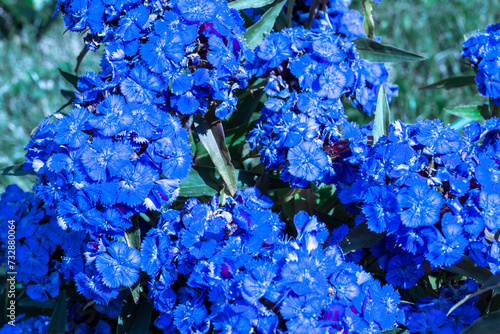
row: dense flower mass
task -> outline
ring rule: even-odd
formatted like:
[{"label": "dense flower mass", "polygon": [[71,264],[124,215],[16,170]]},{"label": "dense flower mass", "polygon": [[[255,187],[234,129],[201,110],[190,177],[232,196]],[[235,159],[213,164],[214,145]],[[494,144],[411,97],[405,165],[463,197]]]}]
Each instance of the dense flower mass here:
[{"label": "dense flower mass", "polygon": [[[478,289],[478,284],[461,276],[477,270],[484,277],[500,272],[500,118],[471,123],[460,132],[436,119],[408,125],[396,120],[385,130],[372,123],[362,126],[347,120],[343,104],[348,98],[359,111],[372,115],[383,84],[389,100],[397,94],[397,86],[389,84],[387,66],[362,60],[356,50],[356,38],[366,38],[362,14],[349,8],[351,0],[275,2],[268,7],[246,9],[245,23],[235,7],[247,7],[251,2],[228,3],[224,0],[56,0],[67,29],[84,33],[88,49],[104,48],[100,73],[87,72],[77,80],[71,112],[56,113],[40,122],[27,145],[23,171],[39,176],[31,194],[11,185],[0,198],[0,220],[15,225],[15,242],[5,229],[1,230],[0,259],[5,264],[15,243],[16,280],[24,285],[26,300],[41,302],[69,296],[63,318],[54,311],[54,322],[66,321],[65,332],[104,334],[137,330],[170,333],[263,333],[268,334],[381,333],[394,329],[416,333],[458,333],[496,306],[489,292],[468,300],[447,315],[452,306]],[[499,103],[498,23],[465,41],[462,57],[468,57],[476,71],[480,93]],[[1,328],[0,333],[47,332],[50,318],[39,316],[25,320],[19,313],[15,326]],[[194,114],[206,114],[203,134],[192,123]],[[239,113],[223,122],[237,106],[236,91],[245,88]],[[243,164],[257,149],[262,165]],[[245,26],[259,20],[244,36],[256,48],[250,51],[243,36]],[[263,98],[252,98],[260,88]],[[279,170],[279,181],[269,168]],[[209,155],[215,167],[205,165]],[[239,116],[247,122],[237,125]],[[369,0],[362,2],[368,11]]]},{"label": "dense flower mass", "polygon": [[150,210],[159,210],[165,205],[172,203],[179,193],[179,183],[189,172],[192,158],[187,131],[182,127],[178,118],[158,109],[152,105],[143,105],[136,103],[127,104],[121,95],[109,95],[90,112],[85,108],[75,107],[68,116],[59,116],[55,125],[49,117],[43,121],[27,146],[25,168],[34,170],[40,177],[40,181],[35,187],[35,192],[47,205],[55,208],[59,225],[65,229],[121,235],[132,226],[130,218],[133,214]]},{"label": "dense flower mass", "polygon": [[266,168],[278,168],[282,165],[281,177],[295,186],[304,186],[313,181],[322,180],[327,183],[332,174],[331,161],[322,147],[336,141],[341,134],[339,127],[346,121],[340,96],[353,94],[359,82],[357,77],[360,63],[353,44],[341,40],[332,32],[295,28],[284,30],[280,33],[272,34],[262,42],[256,50],[253,62],[249,65],[251,72],[260,75],[270,71],[265,90],[270,99],[266,103],[256,129],[251,131],[248,140],[253,148],[259,148],[261,160]]},{"label": "dense flower mass", "polygon": [[390,274],[391,270],[407,271],[411,277],[396,275],[393,281],[395,286],[412,287],[424,273],[418,259],[422,255],[433,267],[452,266],[466,254],[479,265],[489,267],[494,273],[499,271],[498,241],[492,236],[500,226],[498,211],[499,198],[496,179],[500,166],[498,162],[499,146],[499,120],[495,118],[487,121],[484,126],[474,123],[466,127],[464,136],[454,129],[443,126],[440,121],[426,121],[411,125],[404,125],[399,122],[392,123],[389,135],[381,138],[376,145],[350,151],[351,156],[343,159],[344,163],[335,164],[337,176],[339,199],[360,215],[359,222],[365,220],[370,230],[377,232],[388,232],[385,248],[378,247],[375,253],[377,258],[383,255],[389,260],[378,263]]},{"label": "dense flower mass", "polygon": [[485,31],[476,33],[463,43],[462,58],[468,58],[476,73],[475,80],[478,86],[479,93],[484,96],[490,96],[493,101],[496,105],[500,105],[500,63],[497,56],[500,52],[500,46],[497,41],[500,37],[500,23],[488,25]]},{"label": "dense flower mass", "polygon": [[324,224],[302,212],[297,214],[294,221],[297,237],[293,239],[286,238],[283,234],[284,223],[269,208],[272,204],[269,198],[260,195],[256,188],[248,188],[219,208],[217,196],[213,198],[210,206],[193,199],[189,200],[181,211],[168,211],[160,217],[158,227],[149,231],[142,245],[142,269],[149,274],[149,290],[156,309],[163,312],[154,324],[170,333],[187,333],[223,329],[227,332],[249,333],[253,331],[265,333],[322,333],[328,330],[343,332],[366,332],[379,333],[405,322],[404,314],[399,307],[399,294],[388,286],[382,286],[359,266],[345,261],[339,246],[333,245],[323,248],[329,234]]},{"label": "dense flower mass", "polygon": [[229,8],[224,0],[203,0],[189,1],[185,0],[144,2],[140,1],[109,1],[93,0],[89,1],[65,0],[59,2],[67,28],[74,31],[91,30],[86,36],[88,48],[95,49],[105,42],[105,50],[101,64],[102,72],[98,75],[89,72],[80,79],[79,88],[82,92],[77,94],[77,101],[91,103],[105,91],[120,90],[127,103],[152,104],[161,109],[168,108],[185,115],[213,110],[218,117],[225,118],[236,106],[236,98],[233,94],[235,89],[246,87],[247,74],[241,64],[244,57],[249,51],[242,36],[243,22],[238,12]]},{"label": "dense flower mass", "polygon": [[420,298],[414,306],[409,307],[405,307],[405,312],[408,318],[408,328],[411,333],[442,333],[449,334],[460,333],[471,324],[479,317],[480,312],[474,304],[477,300],[476,296],[460,306],[449,315],[447,314],[451,307],[467,295],[477,291],[478,284],[472,280],[467,280],[458,287],[448,285],[440,289],[439,296],[435,298],[431,297]]},{"label": "dense flower mass", "polygon": [[[351,0],[336,0],[334,1],[328,1],[325,7],[326,11],[318,10],[316,17],[311,24],[311,28],[326,31],[332,31],[341,38],[345,40],[352,41],[359,37],[367,37],[363,25],[364,19],[361,13],[354,9],[350,9]],[[383,63],[372,63],[361,59],[362,66],[358,69],[359,83],[354,95],[351,96],[352,104],[360,110],[371,115],[375,108],[380,87],[384,84],[389,103],[392,97],[397,96],[398,86],[389,83],[389,68]],[[306,24],[310,15],[310,7],[313,1],[296,1],[294,16],[298,24]]]}]

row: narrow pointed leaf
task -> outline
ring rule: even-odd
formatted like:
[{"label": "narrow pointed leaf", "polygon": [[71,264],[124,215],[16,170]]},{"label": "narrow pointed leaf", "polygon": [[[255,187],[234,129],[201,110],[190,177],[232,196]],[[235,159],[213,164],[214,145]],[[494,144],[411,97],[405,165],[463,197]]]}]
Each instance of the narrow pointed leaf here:
[{"label": "narrow pointed leaf", "polygon": [[486,105],[479,106],[475,105],[469,105],[465,106],[460,106],[449,108],[444,108],[444,111],[451,114],[462,118],[466,118],[483,123],[485,119],[484,115],[488,115],[488,106]]},{"label": "narrow pointed leaf", "polygon": [[420,61],[426,59],[425,57],[391,46],[379,43],[367,38],[360,37],[353,41],[361,58],[371,62],[405,62]]},{"label": "narrow pointed leaf", "polygon": [[241,10],[253,8],[258,8],[266,6],[271,4],[276,0],[237,0],[230,3],[228,3],[228,6],[237,10]]},{"label": "narrow pointed leaf", "polygon": [[0,169],[0,175],[16,176],[35,175],[37,174],[32,170],[28,171],[23,170],[23,164],[19,164],[21,165],[15,165]]},{"label": "narrow pointed leaf", "polygon": [[371,247],[375,245],[382,240],[385,234],[376,233],[368,229],[366,223],[362,223],[357,226],[343,239],[339,243],[339,245],[342,249],[345,254],[358,249]]},{"label": "narrow pointed leaf", "polygon": [[77,83],[79,79],[79,77],[70,73],[64,71],[59,68],[58,69],[59,71],[66,81],[67,81],[71,84],[76,88],[77,88]]},{"label": "narrow pointed leaf", "polygon": [[59,298],[51,318],[47,332],[49,334],[58,334],[65,333],[66,318],[67,304],[67,299],[66,301],[67,296],[65,288],[63,287],[59,295]]},{"label": "narrow pointed leaf", "polygon": [[482,284],[488,280],[488,279],[494,275],[490,271],[483,267],[478,266],[474,261],[467,256],[464,256],[461,261],[458,262],[454,265],[445,269],[446,270],[475,280],[479,283]]},{"label": "narrow pointed leaf", "polygon": [[422,87],[419,88],[419,90],[436,89],[444,89],[448,90],[450,89],[462,87],[470,85],[476,85],[475,78],[475,76],[457,76],[459,77],[454,77],[445,79],[429,85]]},{"label": "narrow pointed leaf", "polygon": [[75,95],[74,91],[65,90],[61,90],[60,92],[62,96],[68,99],[73,100],[75,99]]},{"label": "narrow pointed leaf", "polygon": [[180,184],[180,191],[179,196],[184,197],[212,196],[216,194],[220,191],[221,187],[215,175],[215,169],[211,167],[197,166],[192,166],[192,167],[187,177]]},{"label": "narrow pointed leaf", "polygon": [[473,298],[485,292],[492,290],[494,290],[498,293],[500,293],[500,274],[496,274],[488,279],[483,285],[481,288],[480,288],[475,292],[471,294],[466,295],[462,300],[457,303],[449,310],[447,315],[449,315],[457,308],[464,303]]},{"label": "narrow pointed leaf", "polygon": [[226,185],[226,188],[231,196],[235,195],[237,190],[237,183],[235,169],[231,162],[231,157],[225,141],[224,131],[220,120],[214,120],[209,123],[206,118],[199,114],[194,116],[194,120],[195,128],[201,141],[206,149],[214,165],[220,174]]},{"label": "narrow pointed leaf", "polygon": [[141,293],[137,305],[132,294],[130,292],[123,302],[118,321],[117,334],[144,334],[148,332],[151,321],[151,316],[153,308],[153,303],[147,299],[143,298]]},{"label": "narrow pointed leaf", "polygon": [[259,21],[250,27],[244,35],[248,45],[252,49],[258,46],[268,33],[270,33],[275,23],[276,19],[281,11],[286,1],[287,0],[283,0],[278,2],[274,5],[267,11],[262,16]]},{"label": "narrow pointed leaf", "polygon": [[387,135],[389,130],[389,126],[391,119],[390,111],[385,90],[384,85],[382,85],[379,90],[376,108],[374,121],[373,130],[374,143],[376,143],[381,136]]},{"label": "narrow pointed leaf", "polygon": [[462,332],[462,334],[493,333],[497,333],[500,326],[500,311],[496,311],[477,319],[476,321]]},{"label": "narrow pointed leaf", "polygon": [[[180,187],[180,192],[179,196],[184,197],[213,196],[220,193],[222,186],[218,180],[215,168],[206,166],[193,166],[188,177],[181,182]],[[243,170],[236,169],[237,189],[243,189],[251,186],[255,186],[260,175],[259,174]],[[269,177],[269,189],[273,190],[287,187],[289,185],[277,177]]]}]

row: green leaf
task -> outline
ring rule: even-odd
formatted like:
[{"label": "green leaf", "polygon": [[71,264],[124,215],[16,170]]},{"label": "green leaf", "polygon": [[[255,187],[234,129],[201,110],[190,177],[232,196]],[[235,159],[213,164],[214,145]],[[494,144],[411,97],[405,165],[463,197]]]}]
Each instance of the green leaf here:
[{"label": "green leaf", "polygon": [[371,62],[405,62],[420,61],[426,59],[425,57],[409,52],[403,50],[392,46],[386,45],[379,43],[367,38],[359,37],[353,41],[361,58]]},{"label": "green leaf", "polygon": [[135,303],[133,293],[129,293],[123,302],[118,322],[117,334],[142,334],[147,333],[151,322],[151,316],[153,308],[153,303],[141,296],[137,304]]},{"label": "green leaf", "polygon": [[241,10],[253,8],[258,8],[266,6],[271,4],[276,0],[237,0],[227,4],[229,7],[237,10]]},{"label": "green leaf", "polygon": [[74,91],[64,90],[59,91],[61,92],[62,96],[68,99],[73,100],[75,99],[75,95]]},{"label": "green leaf", "polygon": [[292,27],[292,18],[293,10],[295,3],[296,0],[288,0],[287,12],[286,17],[287,15],[287,22],[288,26]]},{"label": "green leaf", "polygon": [[494,275],[490,271],[483,267],[478,266],[474,261],[467,256],[464,256],[461,261],[458,262],[454,265],[445,269],[445,270],[464,276],[471,278],[475,280],[480,284],[482,284],[488,280],[488,279]]},{"label": "green leaf", "polygon": [[66,317],[67,303],[67,299],[66,301],[67,296],[65,288],[63,287],[60,292],[58,300],[51,318],[47,332],[49,334],[61,334],[65,333]]},{"label": "green leaf", "polygon": [[444,108],[444,111],[451,114],[462,118],[466,118],[483,123],[484,123],[485,117],[482,115],[487,115],[489,111],[488,110],[488,105],[483,105],[479,106],[475,105],[467,105],[465,106],[460,106],[449,108]]},{"label": "green leaf", "polygon": [[198,114],[193,117],[196,130],[201,142],[206,149],[211,159],[222,178],[230,195],[235,196],[237,189],[236,173],[233,165],[232,165],[229,151],[225,142],[225,137],[221,122],[217,119],[209,122],[206,117]]},{"label": "green leaf", "polygon": [[409,334],[410,332],[408,330],[399,328],[396,328],[382,332],[382,334]]},{"label": "green leaf", "polygon": [[54,299],[50,299],[44,302],[33,300],[31,298],[27,297],[22,299],[18,302],[17,303],[18,306],[23,307],[30,307],[43,308],[47,308],[54,309],[56,306],[56,302]]},{"label": "green leaf", "polygon": [[476,321],[462,332],[462,334],[467,334],[488,333],[497,333],[500,326],[500,311],[495,311],[477,319]]},{"label": "green leaf", "polygon": [[59,68],[58,69],[59,71],[66,81],[67,81],[71,84],[76,88],[77,88],[77,83],[79,79],[79,77],[70,73],[64,71]]},{"label": "green leaf", "polygon": [[490,290],[494,290],[494,288],[497,293],[500,293],[500,274],[496,274],[488,279],[483,285],[482,287],[477,290],[477,291],[471,294],[466,295],[464,298],[457,303],[448,311],[447,316],[451,314],[458,307],[472,298]]},{"label": "green leaf", "polygon": [[[193,166],[187,178],[182,181],[180,187],[180,196],[185,197],[212,196],[220,193],[222,187],[218,181],[215,168],[206,166]],[[256,185],[259,174],[243,170],[239,170],[235,170],[238,189],[244,189],[244,188]],[[288,187],[288,184],[276,177],[269,177],[269,189],[273,190]]]},{"label": "green leaf", "polygon": [[383,84],[380,88],[378,95],[377,103],[375,111],[375,115],[373,129],[373,139],[374,145],[378,140],[379,138],[383,136],[388,134],[389,130],[389,125],[391,121],[391,115],[384,86]]},{"label": "green leaf", "polygon": [[263,14],[259,21],[250,27],[244,35],[248,45],[252,49],[257,47],[260,43],[271,30],[275,23],[276,19],[281,11],[286,1],[287,0],[281,0],[273,5],[272,7]]},{"label": "green leaf", "polygon": [[140,249],[141,241],[141,233],[139,226],[135,226],[125,232],[125,238],[129,247],[136,249]]},{"label": "green leaf", "polygon": [[256,111],[264,94],[264,90],[258,90],[252,94],[248,94],[248,95],[242,98],[238,98],[236,110],[234,110],[230,117],[225,123],[224,127],[226,130],[231,129],[245,125],[249,123],[253,113]]},{"label": "green leaf", "polygon": [[462,87],[470,85],[476,85],[475,78],[475,76],[457,76],[459,77],[454,77],[445,79],[429,85],[422,87],[419,88],[419,90],[436,89],[444,89],[448,90],[450,89]]},{"label": "green leaf", "polygon": [[31,170],[27,172],[23,170],[23,164],[19,164],[21,165],[15,165],[0,169],[0,175],[16,176],[35,175],[37,174],[32,170]]},{"label": "green leaf", "polygon": [[371,247],[375,245],[382,240],[385,234],[376,233],[368,229],[366,223],[362,223],[357,226],[343,239],[339,243],[339,245],[342,249],[345,254],[358,249]]},{"label": "green leaf", "polygon": [[372,4],[371,0],[362,0],[363,14],[364,18],[363,23],[363,27],[365,31],[365,32],[369,39],[373,39],[374,33],[374,22],[372,12]]},{"label": "green leaf", "polygon": [[211,196],[219,193],[221,186],[217,179],[215,175],[215,169],[211,167],[197,166],[192,166],[187,178],[181,181],[180,186],[180,192],[179,196],[186,197]]}]

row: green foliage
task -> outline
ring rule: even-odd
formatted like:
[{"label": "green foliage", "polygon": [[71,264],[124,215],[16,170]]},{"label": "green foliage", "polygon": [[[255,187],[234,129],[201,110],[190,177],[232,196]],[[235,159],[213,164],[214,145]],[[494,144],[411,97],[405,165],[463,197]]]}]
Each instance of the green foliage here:
[{"label": "green foliage", "polygon": [[424,57],[389,45],[382,44],[367,38],[359,37],[353,41],[361,58],[373,62],[406,62],[421,61],[427,59]]},{"label": "green foliage", "polygon": [[147,333],[151,322],[151,316],[153,308],[153,303],[150,301],[145,299],[141,294],[137,302],[134,299],[134,293],[129,292],[122,305],[118,322],[117,334],[140,334]]},{"label": "green foliage", "polygon": [[375,115],[373,129],[373,140],[375,144],[379,138],[389,133],[389,125],[391,121],[391,116],[384,85],[382,85],[379,91],[377,101],[377,105],[374,113]]},{"label": "green foliage", "polygon": [[273,0],[236,0],[236,1],[229,3],[229,7],[238,10],[242,10],[252,8],[258,8],[270,5],[275,1]]},{"label": "green foliage", "polygon": [[[443,108],[466,104],[484,104],[488,100],[477,93],[477,86],[465,86],[453,91],[431,90],[419,91],[416,87],[422,87],[436,82],[445,78],[474,75],[473,71],[460,56],[462,47],[461,43],[478,29],[483,29],[489,24],[500,21],[500,13],[497,0],[476,1],[462,0],[451,1],[429,0],[411,0],[409,1],[392,1],[387,3],[373,4],[373,15],[375,22],[375,35],[380,36],[383,44],[394,45],[405,50],[414,52],[427,57],[427,61],[393,64],[391,72],[391,77],[393,82],[399,85],[399,97],[394,98],[390,105],[395,119],[400,119],[404,122],[413,122],[417,119],[427,119],[440,118],[446,123],[456,121],[456,117],[443,112]],[[361,0],[353,0],[353,4],[358,10],[362,10]]]},{"label": "green foliage", "polygon": [[47,332],[49,334],[58,334],[65,333],[66,316],[67,308],[67,295],[64,285],[61,289],[58,299],[58,301],[56,305],[53,313],[51,319]]},{"label": "green foliage", "polygon": [[470,326],[463,331],[462,334],[490,333],[496,333],[500,327],[500,311],[496,311],[484,316],[479,318]]},{"label": "green foliage", "polygon": [[489,112],[488,105],[482,105],[480,106],[461,106],[450,108],[445,108],[444,111],[451,114],[455,115],[459,117],[466,118],[483,123],[486,117],[487,118]]},{"label": "green foliage", "polygon": [[258,46],[265,37],[272,29],[275,23],[276,19],[280,13],[286,1],[287,0],[282,0],[276,3],[262,15],[262,16],[258,22],[251,26],[245,34],[245,38],[249,47],[253,49]]}]

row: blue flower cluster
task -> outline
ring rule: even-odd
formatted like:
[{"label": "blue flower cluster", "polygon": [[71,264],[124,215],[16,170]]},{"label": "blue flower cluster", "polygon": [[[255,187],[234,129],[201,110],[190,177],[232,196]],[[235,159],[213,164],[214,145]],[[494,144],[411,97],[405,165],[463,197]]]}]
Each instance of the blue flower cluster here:
[{"label": "blue flower cluster", "polygon": [[[33,193],[23,192],[17,185],[9,185],[0,198],[0,217],[1,221],[15,220],[15,235],[16,245],[15,250],[17,274],[15,278],[26,286],[26,293],[32,300],[46,301],[59,295],[60,286],[63,282],[63,275],[65,263],[65,257],[61,257],[61,251],[70,254],[72,250],[75,257],[73,267],[78,265],[83,266],[82,258],[78,260],[77,256],[84,234],[80,233],[71,233],[63,231],[58,225],[55,213],[52,209],[44,206],[42,201],[35,197]],[[2,245],[7,245],[7,236],[3,229],[2,234]],[[4,251],[2,249],[2,263],[6,263]]]},{"label": "blue flower cluster", "polygon": [[247,74],[242,66],[243,57],[250,52],[243,38],[243,21],[237,11],[229,8],[225,0],[181,0],[144,2],[139,0],[125,1],[92,0],[88,1],[74,0],[59,0],[61,11],[65,14],[64,20],[68,29],[75,31],[91,30],[86,38],[89,48],[97,48],[101,43],[105,43],[105,49],[101,65],[103,71],[98,75],[89,72],[79,81],[79,89],[85,92],[76,95],[79,102],[94,101],[98,96],[111,89],[119,90],[129,104],[154,104],[160,109],[171,109],[181,114],[190,115],[199,112],[204,113],[208,110],[214,111],[217,117],[224,118],[233,110],[236,104],[236,98],[233,94],[234,89],[246,87]]},{"label": "blue flower cluster", "polygon": [[281,168],[281,179],[291,182],[292,186],[301,187],[312,181],[321,181],[328,184],[333,174],[330,159],[322,147],[336,141],[341,134],[339,127],[347,121],[340,98],[344,95],[351,96],[359,83],[357,76],[361,66],[353,44],[344,42],[332,32],[315,30],[309,31],[302,28],[296,28],[269,35],[255,51],[255,58],[248,68],[258,76],[270,71],[265,90],[269,98],[255,129],[251,131],[247,140],[253,148],[259,148],[261,160],[266,168]]},{"label": "blue flower cluster", "polygon": [[477,297],[471,299],[457,308],[448,317],[447,314],[453,305],[457,303],[468,295],[475,292],[479,286],[474,280],[466,280],[458,288],[450,285],[441,288],[438,298],[430,297],[424,297],[419,299],[414,306],[408,306],[404,308],[408,319],[408,330],[412,333],[430,333],[451,334],[460,333],[477,319],[480,314],[480,310],[473,304],[477,301]]},{"label": "blue flower cluster", "polygon": [[38,316],[26,319],[24,319],[24,313],[16,318],[14,327],[9,324],[5,324],[0,330],[0,334],[12,334],[35,333],[47,333],[51,317],[47,316]]},{"label": "blue flower cluster", "polygon": [[388,233],[385,250],[379,248],[376,252],[378,259],[384,254],[388,255],[381,266],[389,272],[408,271],[409,278],[404,279],[404,275],[395,274],[392,284],[410,288],[424,272],[418,261],[423,256],[433,267],[450,266],[461,260],[464,255],[471,257],[478,265],[488,267],[493,272],[500,271],[499,244],[494,235],[500,226],[500,197],[499,192],[500,158],[500,143],[499,139],[500,119],[492,118],[483,126],[475,122],[464,129],[465,135],[460,135],[458,131],[444,126],[439,120],[427,121],[412,125],[405,125],[398,121],[391,124],[388,136],[384,136],[374,145],[365,145],[366,141],[352,140],[353,150],[344,152],[345,156],[334,160],[340,201],[359,214],[359,222],[365,221],[371,231]]},{"label": "blue flower cluster", "polygon": [[[389,82],[389,70],[384,63],[372,63],[364,60],[360,60],[363,66],[359,68],[359,78],[360,84],[351,98],[352,104],[360,110],[370,115],[375,109],[379,90],[382,84],[384,84],[388,101],[390,102],[393,97],[398,95],[398,86]],[[317,17],[312,23],[312,28],[327,31],[333,30],[335,34],[340,35],[344,40],[352,41],[359,37],[367,37],[363,27],[363,15],[356,10],[348,8],[351,4],[351,0],[336,0],[327,2],[326,13],[322,10],[318,12]],[[298,25],[305,24],[309,16],[310,1],[296,1],[296,17]],[[375,38],[378,42],[380,38]]]},{"label": "blue flower cluster", "polygon": [[42,121],[27,147],[25,168],[34,170],[40,177],[40,181],[34,188],[35,192],[47,205],[56,209],[59,225],[64,229],[100,234],[123,235],[124,231],[133,225],[129,218],[136,213],[151,210],[159,210],[173,201],[179,193],[179,182],[188,175],[191,163],[191,150],[187,131],[182,127],[178,118],[156,109],[153,105],[144,105],[137,103],[127,104],[121,95],[109,95],[103,101],[95,104],[91,112],[86,108],[76,106],[69,115],[59,118],[55,124],[48,118]]},{"label": "blue flower cluster", "polygon": [[379,333],[405,323],[404,313],[399,307],[399,293],[389,286],[382,286],[359,266],[345,261],[341,249],[335,245],[323,247],[329,234],[324,224],[302,212],[295,216],[296,238],[288,238],[283,234],[284,224],[270,209],[272,201],[258,192],[255,188],[247,188],[220,208],[217,197],[213,198],[210,205],[203,204],[195,199],[190,199],[180,211],[169,210],[160,216],[158,227],[150,230],[142,243],[141,268],[149,274],[149,294],[154,303],[154,307],[162,313],[155,321],[155,325],[169,333],[186,333],[216,331],[227,333],[309,333],[340,332]]},{"label": "blue flower cluster", "polygon": [[499,42],[500,34],[500,23],[488,25],[485,32],[476,33],[463,43],[462,58],[469,58],[471,64],[476,72],[475,80],[478,86],[479,93],[485,96],[490,96],[493,101],[496,105],[500,105],[500,64],[498,60],[498,55],[500,51],[500,46]]}]

